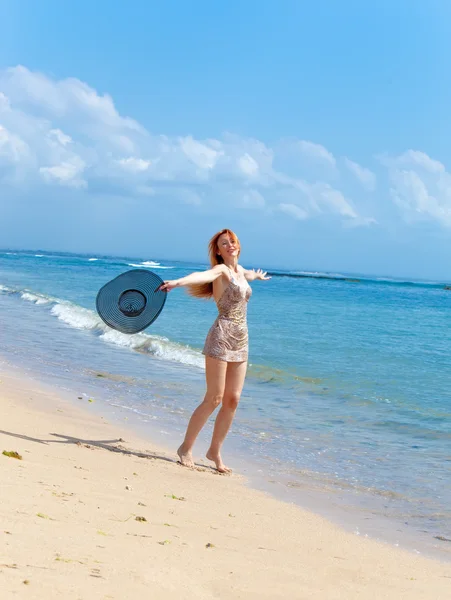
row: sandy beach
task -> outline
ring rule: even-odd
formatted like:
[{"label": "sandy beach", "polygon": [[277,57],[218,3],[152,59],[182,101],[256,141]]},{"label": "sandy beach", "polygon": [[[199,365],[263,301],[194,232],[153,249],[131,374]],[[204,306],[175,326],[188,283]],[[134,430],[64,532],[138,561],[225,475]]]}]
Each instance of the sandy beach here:
[{"label": "sandy beach", "polygon": [[[206,466],[191,471],[177,464],[175,455],[155,446],[150,439],[141,439],[91,410],[87,399],[69,401],[50,389],[23,376],[0,373],[0,457],[3,476],[0,489],[0,582],[1,598],[66,599],[212,599],[369,599],[444,600],[451,597],[451,566],[348,533],[320,517],[247,487],[240,475],[221,476]],[[2,455],[2,451],[18,453],[23,459]]]}]

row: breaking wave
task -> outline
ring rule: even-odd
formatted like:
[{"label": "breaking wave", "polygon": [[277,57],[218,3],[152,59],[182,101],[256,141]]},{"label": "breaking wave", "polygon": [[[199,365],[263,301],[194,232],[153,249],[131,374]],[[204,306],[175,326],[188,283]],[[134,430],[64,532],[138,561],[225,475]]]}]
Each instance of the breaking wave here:
[{"label": "breaking wave", "polygon": [[160,359],[172,361],[204,369],[204,358],[200,351],[189,346],[174,342],[165,337],[141,332],[133,335],[127,335],[109,328],[100,318],[95,311],[83,307],[74,303],[26,289],[16,289],[0,284],[0,293],[15,295],[25,301],[40,305],[46,305],[50,310],[50,314],[72,328],[90,331],[99,337],[103,342],[108,343],[142,353],[146,353]]},{"label": "breaking wave", "polygon": [[158,263],[154,263],[151,261],[145,261],[141,263],[128,263],[127,262],[128,266],[139,268],[164,269],[171,269],[175,267],[171,266],[163,266]]}]

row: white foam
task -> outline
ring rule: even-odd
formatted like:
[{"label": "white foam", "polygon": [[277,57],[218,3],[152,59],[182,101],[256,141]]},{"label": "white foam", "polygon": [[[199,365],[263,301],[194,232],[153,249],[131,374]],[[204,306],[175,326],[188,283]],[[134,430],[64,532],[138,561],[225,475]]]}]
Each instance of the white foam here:
[{"label": "white foam", "polygon": [[160,264],[160,263],[153,261],[143,261],[141,264],[144,266],[159,266]]},{"label": "white foam", "polygon": [[164,337],[142,333],[138,333],[133,335],[124,334],[115,330],[109,329],[100,337],[106,341],[139,352],[145,352],[162,359],[178,362],[188,365],[204,368],[204,361],[201,353],[189,347],[171,341]]},{"label": "white foam", "polygon": [[36,254],[33,256],[38,257],[42,257],[45,255],[40,254]]},{"label": "white foam", "polygon": [[90,261],[91,262],[92,261],[96,261],[100,259],[96,258],[89,258],[88,261]]},{"label": "white foam", "polygon": [[30,302],[32,302],[38,305],[47,304],[51,302],[52,300],[48,297],[36,294],[33,294],[28,292],[24,292],[21,294],[21,298]]},{"label": "white foam", "polygon": [[91,330],[99,328],[104,329],[103,323],[99,317],[92,311],[76,305],[70,304],[65,304],[57,303],[52,307],[51,312],[54,315],[59,319],[72,327],[79,329],[87,329]]},{"label": "white foam", "polygon": [[171,266],[163,266],[155,264],[150,265],[146,262],[144,263],[128,263],[128,266],[139,268],[146,267],[144,268],[161,269],[171,269],[175,267]]}]

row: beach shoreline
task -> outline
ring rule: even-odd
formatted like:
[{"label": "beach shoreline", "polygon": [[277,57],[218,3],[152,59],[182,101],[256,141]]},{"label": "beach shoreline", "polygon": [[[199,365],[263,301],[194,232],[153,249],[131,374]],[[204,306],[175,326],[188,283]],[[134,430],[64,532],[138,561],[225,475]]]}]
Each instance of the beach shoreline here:
[{"label": "beach shoreline", "polygon": [[250,488],[242,476],[221,476],[202,464],[194,471],[182,468],[167,450],[135,435],[131,430],[71,401],[49,387],[1,369],[1,451],[17,451],[23,460],[1,455],[3,470],[0,510],[3,545],[0,570],[0,588],[12,597],[29,598],[166,598],[169,592],[176,598],[373,598],[448,599],[451,589],[451,565],[419,556],[376,541],[355,536],[319,516]]},{"label": "beach shoreline", "polygon": [[[429,558],[451,562],[451,546],[448,533],[439,531],[434,535],[410,524],[402,513],[395,519],[387,509],[391,500],[390,495],[377,495],[364,489],[346,488],[344,481],[325,480],[323,476],[312,471],[295,469],[290,473],[285,464],[250,455],[243,438],[232,429],[231,435],[224,448],[224,452],[227,462],[242,479],[245,485],[265,493],[278,500],[296,505],[309,512],[322,517],[354,535],[373,539]],[[27,377],[81,409],[86,410],[90,417],[105,418],[125,432],[124,436],[132,436],[145,442],[151,440],[153,446],[161,449],[170,457],[177,461],[176,449],[183,439],[184,428],[189,415],[178,415],[176,421],[170,423],[162,421],[162,413],[151,414],[147,408],[144,415],[139,407],[133,407],[133,403],[125,403],[102,387],[89,385],[89,378],[81,379],[75,374],[63,378],[39,371],[35,365],[25,371],[15,363],[7,363],[3,356],[3,364],[16,373],[16,377]],[[197,441],[194,455],[197,466],[210,468],[212,463],[205,458],[211,435],[214,419],[210,419]],[[112,373],[91,371],[90,376],[93,384],[122,377]],[[151,379],[163,364],[159,358],[151,371]],[[185,366],[184,375],[189,374]]]}]

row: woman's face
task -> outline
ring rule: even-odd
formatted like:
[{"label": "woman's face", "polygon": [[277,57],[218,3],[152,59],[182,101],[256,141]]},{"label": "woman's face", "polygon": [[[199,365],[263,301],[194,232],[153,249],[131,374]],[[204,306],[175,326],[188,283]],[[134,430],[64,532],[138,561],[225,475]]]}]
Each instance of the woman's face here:
[{"label": "woman's face", "polygon": [[239,255],[239,244],[233,240],[227,233],[220,235],[217,242],[218,248],[218,254],[222,257],[225,262]]}]

